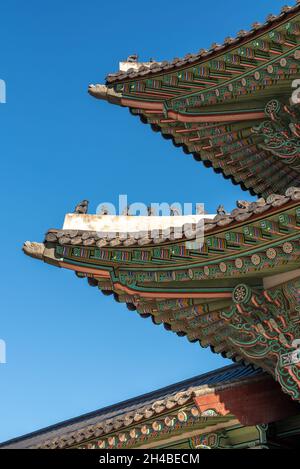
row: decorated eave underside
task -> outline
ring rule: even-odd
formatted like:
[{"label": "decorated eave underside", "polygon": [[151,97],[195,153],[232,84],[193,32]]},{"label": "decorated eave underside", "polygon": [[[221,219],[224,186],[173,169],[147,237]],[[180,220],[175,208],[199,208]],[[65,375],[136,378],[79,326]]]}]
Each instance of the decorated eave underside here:
[{"label": "decorated eave underside", "polygon": [[[43,244],[26,242],[24,246],[25,253],[53,265],[73,270],[80,277],[87,277],[89,284],[100,289],[105,294],[113,294],[117,301],[126,303],[129,310],[138,312],[141,317],[151,317],[153,322],[193,342],[198,342],[205,347],[210,346],[213,351],[233,360],[257,365],[272,374],[280,383],[283,389],[295,399],[300,399],[300,375],[299,364],[285,367],[282,361],[288,352],[293,351],[292,340],[300,337],[298,305],[300,284],[299,258],[300,254],[299,234],[300,224],[300,189],[290,187],[284,195],[271,195],[264,201],[255,202],[242,209],[234,209],[231,213],[217,216],[213,219],[204,219],[204,241],[202,245],[195,241],[199,239],[198,225],[185,225],[180,236],[171,229],[168,233],[164,230],[155,234],[142,232],[128,233],[113,233],[71,229],[49,230]],[[84,218],[92,215],[73,215],[81,224]]]},{"label": "decorated eave underside", "polygon": [[[29,448],[53,449],[78,447],[83,448],[106,448],[110,449],[146,445],[154,441],[163,441],[171,437],[183,438],[186,430],[192,431],[196,434],[208,427],[214,427],[231,423],[237,425],[236,417],[225,406],[221,406],[223,410],[211,408],[214,404],[214,399],[207,399],[203,406],[196,405],[197,396],[211,396],[223,390],[230,389],[249,383],[261,382],[265,385],[269,383],[267,375],[260,370],[255,370],[250,366],[232,365],[155,391],[99,410],[65,422],[60,423],[33,433],[1,444],[0,448],[14,448],[18,449]],[[189,443],[193,445],[193,437]]]},{"label": "decorated eave underside", "polygon": [[161,133],[164,138],[172,140],[175,146],[182,147],[184,152],[193,155],[196,161],[202,161],[206,167],[212,167],[216,172],[254,194],[266,196],[272,193],[283,194],[288,186],[300,186],[300,166],[298,160],[300,153],[300,120],[299,105],[290,101],[293,81],[300,76],[300,27],[299,16],[300,6],[298,1],[295,7],[283,7],[279,15],[269,15],[264,24],[255,23],[250,31],[240,31],[236,38],[226,38],[222,45],[213,44],[209,50],[202,50],[195,54],[188,54],[182,59],[177,58],[170,62],[138,63],[127,64],[127,71],[108,75],[106,85],[90,85],[89,90],[91,95],[128,108],[132,114],[139,116],[142,122],[150,124],[153,130]]}]

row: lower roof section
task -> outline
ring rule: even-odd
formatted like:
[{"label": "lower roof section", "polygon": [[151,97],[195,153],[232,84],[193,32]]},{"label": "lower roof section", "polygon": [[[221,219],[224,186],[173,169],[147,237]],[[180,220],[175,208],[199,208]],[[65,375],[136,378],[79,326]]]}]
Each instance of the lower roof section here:
[{"label": "lower roof section", "polygon": [[1,444],[0,449],[26,448],[39,449],[66,449],[70,448],[85,449],[173,448],[225,448],[229,449],[240,448],[267,447],[268,438],[274,438],[274,425],[279,425],[276,433],[278,437],[294,428],[299,434],[300,412],[299,405],[282,393],[279,386],[267,373],[249,366],[235,364],[204,374],[78,417]]},{"label": "lower roof section", "polygon": [[0,448],[17,448],[19,449],[33,447],[57,441],[63,436],[68,435],[68,439],[74,436],[79,436],[80,431],[94,428],[98,429],[105,425],[120,423],[120,420],[127,418],[137,416],[139,413],[145,417],[150,410],[157,409],[162,413],[169,406],[168,403],[173,402],[175,407],[181,406],[184,402],[189,402],[194,392],[211,388],[211,389],[229,384],[244,382],[255,379],[261,379],[268,376],[263,372],[250,366],[244,366],[240,364],[234,364],[209,372],[194,377],[136,397],[97,410],[56,424],[37,431],[5,442],[0,444]]}]

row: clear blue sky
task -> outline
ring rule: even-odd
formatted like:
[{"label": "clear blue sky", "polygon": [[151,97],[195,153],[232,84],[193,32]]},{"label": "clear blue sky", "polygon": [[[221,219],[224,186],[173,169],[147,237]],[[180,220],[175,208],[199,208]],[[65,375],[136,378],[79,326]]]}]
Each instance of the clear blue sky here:
[{"label": "clear blue sky", "polygon": [[143,319],[109,297],[105,297],[71,272],[58,269],[26,257],[21,250],[24,240],[41,241],[48,227],[61,228],[65,213],[72,211],[76,203],[85,198],[91,201],[91,213],[102,200],[116,202],[119,194],[128,194],[129,202],[205,202],[207,210],[213,211],[221,201],[228,210],[233,207],[237,198],[245,198],[245,194],[211,170],[198,163],[130,115],[128,110],[92,99],[87,93],[88,83],[103,83],[106,73],[117,71],[118,61],[137,51],[142,59],[168,59],[198,50],[250,26],[253,21],[262,21],[270,12],[277,13],[283,1],[221,0],[206,2],[195,0],[161,2],[80,0],[25,1],[3,0],[1,4],[0,55],[0,77],[7,83],[7,104],[0,104],[1,139],[1,254],[0,337],[7,342],[7,365],[0,365],[1,396],[0,403],[0,441],[4,440],[204,372],[230,363],[220,357]]}]

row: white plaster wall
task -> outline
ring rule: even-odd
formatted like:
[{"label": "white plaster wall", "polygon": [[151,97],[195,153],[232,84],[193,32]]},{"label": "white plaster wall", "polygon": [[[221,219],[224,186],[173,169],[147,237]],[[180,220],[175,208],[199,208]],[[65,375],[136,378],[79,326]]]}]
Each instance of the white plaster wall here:
[{"label": "white plaster wall", "polygon": [[110,232],[128,232],[149,231],[159,229],[167,229],[171,227],[181,227],[186,224],[198,223],[201,219],[206,218],[212,219],[215,215],[196,215],[174,216],[127,216],[103,215],[77,214],[71,213],[65,215],[63,230],[74,230]]}]

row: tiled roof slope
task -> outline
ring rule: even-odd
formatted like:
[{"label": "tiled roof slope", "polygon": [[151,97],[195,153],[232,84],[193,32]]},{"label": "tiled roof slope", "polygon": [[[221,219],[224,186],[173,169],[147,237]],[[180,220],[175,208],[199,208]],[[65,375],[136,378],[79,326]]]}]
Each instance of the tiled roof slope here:
[{"label": "tiled roof slope", "polygon": [[134,419],[135,415],[146,414],[151,411],[155,414],[156,408],[160,413],[166,404],[171,401],[176,405],[181,405],[191,399],[193,390],[203,387],[213,387],[254,378],[264,377],[264,373],[259,369],[255,369],[251,366],[244,366],[240,364],[233,364],[177,383],[160,389],[98,410],[54,425],[20,437],[10,440],[0,444],[0,448],[16,448],[20,449],[25,448],[42,446],[47,448],[47,441],[50,447],[52,441],[58,441],[62,436],[75,444],[83,440],[87,431],[91,434],[94,432],[95,436],[107,432],[108,427],[111,430],[126,425],[126,420]]},{"label": "tiled roof slope", "polygon": [[[91,246],[96,245],[99,247],[111,247],[131,246],[138,245],[143,246],[151,244],[157,244],[174,239],[174,228],[167,229],[167,235],[163,230],[154,238],[148,233],[144,231],[131,233],[126,236],[122,236],[126,233],[93,232],[76,230],[49,230],[46,236],[46,241],[51,242],[58,242],[62,245],[70,244],[75,246],[78,245]],[[214,219],[204,219],[204,229],[205,235],[213,233],[216,229],[229,226],[232,230],[234,224],[242,222],[260,215],[266,212],[271,212],[271,210],[300,200],[300,188],[296,187],[289,187],[284,195],[272,194],[265,200],[261,199],[258,201],[251,203],[246,208],[235,208],[229,213],[222,215],[216,215]],[[197,227],[195,223],[185,227],[183,236],[189,239],[195,238],[197,231]]]},{"label": "tiled roof slope", "polygon": [[233,183],[240,185],[243,190],[265,197],[273,193],[283,194],[289,186],[300,184],[300,168],[299,164],[300,148],[299,128],[300,108],[298,100],[295,96],[295,82],[300,72],[300,4],[298,0],[295,6],[283,6],[280,15],[269,15],[263,24],[255,23],[250,31],[240,30],[236,38],[226,38],[223,44],[213,44],[208,51],[202,50],[195,54],[188,54],[182,59],[177,58],[172,61],[146,63],[129,60],[121,71],[107,76],[106,85],[97,84],[88,86],[91,96],[129,109],[131,114],[140,118],[142,123],[150,125],[153,131],[161,133],[163,138],[169,140],[184,152]]},{"label": "tiled roof slope", "polygon": [[300,11],[300,0],[297,0],[295,6],[283,6],[279,14],[278,15],[270,14],[268,15],[263,23],[256,22],[252,24],[252,28],[248,31],[244,30],[240,30],[237,34],[235,38],[228,37],[224,39],[223,44],[219,44],[213,43],[209,50],[201,49],[196,53],[188,53],[182,58],[177,57],[170,61],[155,62],[149,67],[144,66],[138,69],[137,71],[133,68],[126,71],[120,71],[116,73],[109,73],[106,78],[107,84],[109,84],[128,79],[132,79],[140,77],[146,77],[155,75],[162,72],[170,72],[179,68],[193,64],[203,60],[209,59],[220,52],[224,52],[232,47],[236,47],[256,36],[264,33],[264,31],[282,21],[292,14],[294,14]]}]

